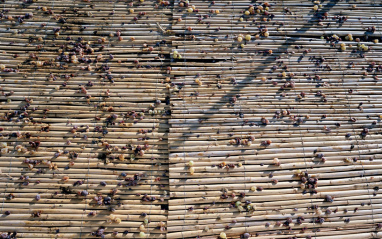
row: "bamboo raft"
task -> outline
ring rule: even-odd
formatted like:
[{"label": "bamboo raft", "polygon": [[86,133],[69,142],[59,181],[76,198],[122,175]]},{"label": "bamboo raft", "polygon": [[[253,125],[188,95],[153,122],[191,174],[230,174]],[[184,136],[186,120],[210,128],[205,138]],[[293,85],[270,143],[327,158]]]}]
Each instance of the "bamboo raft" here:
[{"label": "bamboo raft", "polygon": [[6,0],[1,2],[0,29],[0,131],[1,136],[0,175],[1,208],[0,238],[300,238],[382,238],[382,198],[380,194],[382,156],[381,49],[382,33],[380,27],[382,4],[377,0],[320,1],[279,0],[275,1],[229,0],[214,1],[200,0],[82,0]]}]

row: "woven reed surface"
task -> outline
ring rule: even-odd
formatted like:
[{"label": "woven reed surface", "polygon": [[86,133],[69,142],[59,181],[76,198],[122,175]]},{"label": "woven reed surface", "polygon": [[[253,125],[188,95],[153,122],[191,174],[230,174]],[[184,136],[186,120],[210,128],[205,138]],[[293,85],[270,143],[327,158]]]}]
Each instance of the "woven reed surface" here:
[{"label": "woven reed surface", "polygon": [[5,238],[231,238],[381,238],[381,199],[379,192],[381,173],[381,138],[380,120],[382,116],[380,74],[381,39],[380,22],[382,4],[377,1],[302,1],[282,0],[263,2],[246,0],[230,1],[101,1],[71,1],[67,0],[41,1],[5,1],[1,5],[0,35],[1,137],[0,177],[1,203],[0,231]]},{"label": "woven reed surface", "polygon": [[[1,187],[2,195],[0,232],[17,232],[18,238],[94,238],[103,234],[112,237],[114,232],[118,232],[117,237],[136,238],[141,230],[150,238],[165,238],[165,230],[156,227],[167,220],[168,162],[167,137],[168,126],[165,99],[168,92],[162,83],[169,60],[162,55],[170,51],[170,46],[158,30],[157,22],[168,28],[171,23],[171,10],[165,7],[153,8],[153,0],[141,3],[135,1],[133,7],[122,1],[59,1],[55,0],[24,4],[20,1],[6,1],[2,7],[6,11],[1,21],[1,62],[7,68],[18,68],[18,72],[1,72],[1,86],[4,93],[14,92],[10,97],[2,96],[1,110],[2,142],[7,142],[9,151],[1,155]],[[17,22],[17,16],[33,12],[33,18],[27,19],[21,24]],[[19,144],[25,147],[27,152],[17,152]],[[40,146],[34,149],[30,143],[40,141]],[[149,197],[156,200],[142,201],[145,194]],[[137,145],[141,147],[142,155],[136,149]],[[41,210],[39,217],[31,215]],[[15,21],[5,20],[12,15]],[[72,58],[75,52],[79,63]],[[144,225],[145,218],[152,222]],[[8,199],[10,194],[14,194],[14,199]],[[55,29],[59,29],[59,35],[55,35]],[[129,13],[129,9],[135,9],[134,13]],[[135,160],[129,158],[136,153]],[[154,104],[157,99],[162,104]],[[149,113],[155,108],[156,113]],[[37,194],[41,199],[36,201]],[[122,39],[118,39],[119,31]]]}]

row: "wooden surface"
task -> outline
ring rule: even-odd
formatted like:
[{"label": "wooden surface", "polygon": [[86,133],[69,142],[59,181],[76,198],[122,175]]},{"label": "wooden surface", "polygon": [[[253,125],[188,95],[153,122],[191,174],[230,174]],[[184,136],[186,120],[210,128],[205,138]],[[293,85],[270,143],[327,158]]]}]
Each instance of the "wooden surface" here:
[{"label": "wooden surface", "polygon": [[186,1],[135,0],[91,1],[11,1],[5,0],[1,5],[0,33],[1,139],[0,176],[1,204],[0,231],[5,236],[17,232],[17,238],[198,238],[311,238],[381,238],[382,204],[379,188],[381,184],[381,122],[382,116],[381,93],[381,3],[375,0],[319,1],[280,0],[265,2],[245,0],[231,1],[190,0],[188,7]]}]

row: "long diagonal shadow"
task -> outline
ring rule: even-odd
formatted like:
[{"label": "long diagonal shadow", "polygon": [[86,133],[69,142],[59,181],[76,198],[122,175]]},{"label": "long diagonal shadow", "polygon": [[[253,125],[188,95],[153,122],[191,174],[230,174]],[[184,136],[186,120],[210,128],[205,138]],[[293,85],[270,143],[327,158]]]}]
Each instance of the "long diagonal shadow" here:
[{"label": "long diagonal shadow", "polygon": [[[237,94],[244,88],[245,88],[248,83],[243,83],[245,84],[237,84],[218,101],[213,105],[211,107],[217,106],[222,103],[228,103],[227,98]],[[251,71],[254,72],[261,72],[265,70],[268,66],[270,63],[275,62],[277,58],[273,56],[269,56],[263,60],[261,65]],[[285,51],[289,46],[298,40],[299,40],[299,37],[292,37],[294,38],[289,38],[285,39],[285,42],[274,51],[277,52],[282,52],[283,49]],[[317,10],[316,16],[318,16],[326,12],[328,12],[335,6],[337,2],[329,2],[318,11]],[[314,17],[313,16],[310,20],[306,21],[306,22],[298,31],[297,29],[297,33],[302,34],[309,30],[312,26],[311,21]],[[184,141],[188,140],[190,136],[185,135],[188,133],[183,133],[183,137]],[[193,129],[197,129],[202,126],[195,126],[197,127],[192,127]],[[187,152],[183,152],[184,156]],[[186,76],[188,75],[183,75]],[[182,109],[185,110],[187,109]]]}]

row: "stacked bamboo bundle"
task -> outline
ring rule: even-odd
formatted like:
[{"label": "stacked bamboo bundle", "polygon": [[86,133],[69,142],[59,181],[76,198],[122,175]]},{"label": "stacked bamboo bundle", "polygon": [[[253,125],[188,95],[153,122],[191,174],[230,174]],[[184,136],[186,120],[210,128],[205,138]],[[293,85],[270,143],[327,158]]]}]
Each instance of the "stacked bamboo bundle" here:
[{"label": "stacked bamboo bundle", "polygon": [[16,233],[18,238],[86,238],[117,237],[132,238],[137,237],[164,238],[166,232],[168,189],[168,161],[167,138],[169,110],[165,100],[168,93],[165,86],[166,72],[169,61],[164,55],[170,50],[170,43],[162,30],[170,27],[171,9],[165,6],[155,6],[154,1],[75,1],[67,0],[7,1],[1,4],[2,11],[0,24],[1,72],[1,138],[2,144],[1,163],[1,212],[0,233]]},{"label": "stacked bamboo bundle", "polygon": [[378,22],[381,6],[379,2],[367,1],[205,1],[194,0],[187,5],[180,0],[174,7],[173,31],[175,35],[172,42],[175,60],[171,64],[174,81],[178,86],[171,95],[173,106],[169,137],[170,165],[170,193],[168,227],[168,238],[249,238],[380,238],[380,163],[381,144],[380,127],[381,106],[379,100],[381,96],[379,77],[380,73],[380,31]]}]

